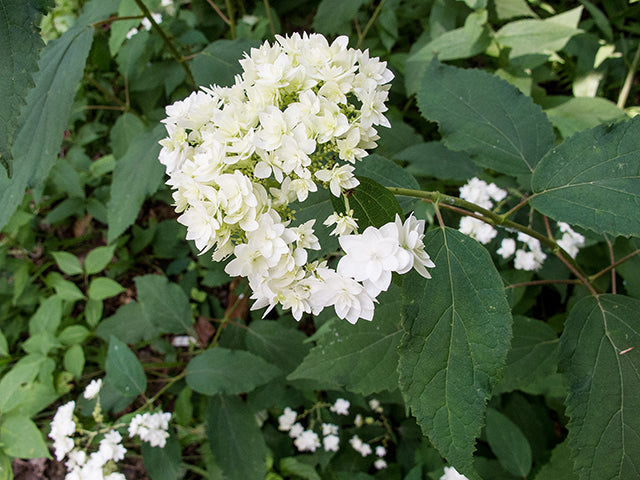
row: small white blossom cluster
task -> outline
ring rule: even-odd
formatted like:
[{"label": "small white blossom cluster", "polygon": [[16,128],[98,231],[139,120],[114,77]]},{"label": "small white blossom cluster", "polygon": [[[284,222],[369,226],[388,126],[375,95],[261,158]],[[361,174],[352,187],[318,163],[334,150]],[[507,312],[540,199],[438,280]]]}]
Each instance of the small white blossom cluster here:
[{"label": "small white blossom cluster", "polygon": [[[460,198],[480,206],[488,210],[492,208],[493,204],[492,200],[499,202],[505,199],[507,195],[506,191],[499,188],[494,183],[488,184],[484,181],[474,177],[460,188]],[[497,231],[493,226],[478,219],[468,216],[463,216],[460,221],[459,231],[474,238],[479,242],[483,244],[487,244],[497,236]]]},{"label": "small white blossom cluster", "polygon": [[169,436],[168,430],[169,422],[171,418],[171,413],[165,412],[161,412],[151,413],[147,412],[143,414],[139,414],[132,418],[128,429],[129,433],[129,437],[139,436],[140,440],[148,442],[153,447],[158,447],[163,448],[166,444],[166,440]]},{"label": "small white blossom cluster", "polygon": [[444,473],[440,478],[439,480],[468,480],[467,477],[461,474],[453,467],[452,466],[448,467],[446,467],[448,466],[444,467]]},{"label": "small white blossom cluster", "polygon": [[[201,254],[213,248],[213,259],[217,261],[234,256],[224,269],[229,275],[247,277],[252,291],[253,309],[268,307],[268,311],[279,304],[299,320],[305,312],[315,314],[333,305],[338,316],[354,323],[360,318],[372,320],[375,296],[387,287],[392,271],[403,272],[414,267],[424,275],[432,264],[422,245],[425,224],[411,217],[404,225],[398,220],[380,229],[372,228],[359,236],[346,237],[358,227],[352,213],[331,215],[324,224],[333,225],[344,248],[367,245],[365,252],[374,264],[363,273],[355,268],[368,260],[362,255],[344,262],[337,271],[318,261],[308,264],[308,251],[322,248],[314,232],[314,219],[295,227],[290,225],[294,217],[290,204],[296,201],[303,202],[321,186],[327,187],[335,197],[358,185],[353,164],[367,155],[366,150],[376,146],[378,125],[391,126],[384,115],[392,74],[379,59],[369,57],[368,52],[347,48],[348,38],[342,35],[330,44],[321,34],[295,34],[290,37],[277,36],[273,46],[266,42],[240,60],[243,70],[231,87],[211,86],[167,107],[165,125],[169,136],[162,140],[159,160],[166,168],[180,222],[187,227],[186,239],[194,241]],[[378,247],[368,243],[383,237],[388,248],[382,260]]]},{"label": "small white blossom cluster", "polygon": [[[59,407],[51,422],[51,429],[49,436],[53,441],[53,446],[56,459],[61,462],[66,456],[65,466],[68,470],[64,480],[125,480],[125,476],[115,471],[115,464],[124,458],[127,451],[122,444],[122,436],[114,427],[109,426],[90,433],[89,441],[85,442],[83,437],[87,432],[75,424],[78,420],[74,416],[75,402],[71,401]],[[130,437],[137,435],[144,441],[148,442],[153,446],[164,447],[166,443],[168,423],[172,414],[160,412],[153,414],[147,413],[138,415],[133,418],[129,426]],[[96,398],[102,386],[102,379],[94,379],[88,384],[83,393],[83,397],[88,400]],[[86,450],[76,446],[76,443],[89,444],[91,439],[97,434],[105,433],[96,450],[90,453]],[[103,426],[99,398],[94,408],[93,416],[99,424]],[[117,429],[124,425],[117,425]]]},{"label": "small white blossom cluster", "polygon": [[[512,238],[504,238],[496,253],[506,260],[515,254],[514,263],[514,268],[518,270],[533,271],[540,269],[547,256],[542,250],[540,241],[520,231],[517,236],[517,241],[522,243],[522,247],[518,249],[516,240]],[[497,187],[494,183],[488,184],[484,181],[474,177],[460,188],[460,198],[476,204],[486,209],[492,209],[493,201],[500,202],[506,198],[507,192]],[[497,235],[497,230],[491,225],[476,218],[466,216],[461,218],[459,231],[472,237],[482,244],[489,244]],[[563,236],[557,242],[572,258],[576,257],[580,247],[584,246],[585,240],[583,236],[577,233],[566,223],[559,222],[558,226]]]}]

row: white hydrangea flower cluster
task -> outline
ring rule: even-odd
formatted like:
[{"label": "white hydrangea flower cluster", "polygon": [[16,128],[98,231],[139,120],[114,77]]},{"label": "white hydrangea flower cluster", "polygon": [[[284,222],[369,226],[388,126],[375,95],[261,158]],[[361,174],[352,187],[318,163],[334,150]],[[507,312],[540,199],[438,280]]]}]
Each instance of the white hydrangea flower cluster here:
[{"label": "white hydrangea flower cluster", "polygon": [[[493,201],[499,202],[505,199],[507,195],[506,191],[499,188],[494,183],[488,184],[484,181],[474,177],[459,189],[460,198],[489,210],[493,207]],[[493,226],[478,219],[468,216],[463,216],[460,221],[459,231],[474,238],[479,242],[483,244],[487,244],[497,236],[497,231]]]},{"label": "white hydrangea flower cluster", "polygon": [[562,222],[558,222],[558,227],[561,233],[563,233],[561,239],[557,241],[558,245],[564,250],[573,258],[575,259],[579,251],[579,249],[585,245],[585,237],[582,235],[576,232],[566,223]]},{"label": "white hydrangea flower cluster", "polygon": [[151,413],[147,412],[143,414],[139,414],[132,418],[128,429],[130,438],[137,435],[142,441],[146,441],[153,447],[158,447],[163,448],[166,444],[166,440],[169,436],[168,430],[171,413],[165,412],[161,412]]},{"label": "white hydrangea flower cluster", "polygon": [[[378,58],[370,58],[368,52],[347,48],[348,37],[342,35],[330,44],[322,34],[295,34],[289,37],[276,36],[274,46],[266,42],[240,60],[243,70],[231,87],[211,86],[167,107],[165,125],[169,136],[162,140],[159,160],[166,168],[180,222],[187,227],[186,239],[194,241],[201,254],[213,248],[212,258],[217,261],[234,256],[224,270],[230,275],[247,277],[252,291],[253,309],[268,307],[268,311],[279,304],[298,320],[306,313],[317,314],[326,307],[334,306],[338,316],[354,323],[360,318],[372,320],[375,297],[387,283],[392,271],[406,271],[413,266],[424,274],[431,265],[422,243],[425,224],[413,219],[367,233],[365,238],[352,238],[344,241],[353,245],[362,244],[380,236],[396,238],[396,244],[387,238],[385,242],[397,256],[387,253],[388,260],[367,270],[369,278],[354,273],[354,264],[365,260],[359,258],[336,271],[323,262],[308,263],[308,251],[322,248],[314,232],[314,219],[295,227],[290,225],[294,215],[289,205],[296,200],[302,202],[321,185],[328,188],[335,197],[357,186],[353,164],[367,155],[367,150],[376,146],[378,125],[391,126],[384,115],[392,74]],[[352,211],[345,215],[333,214],[324,224],[337,226],[333,233],[341,236],[341,241],[357,227]],[[377,259],[378,253],[371,244],[366,250]]]}]

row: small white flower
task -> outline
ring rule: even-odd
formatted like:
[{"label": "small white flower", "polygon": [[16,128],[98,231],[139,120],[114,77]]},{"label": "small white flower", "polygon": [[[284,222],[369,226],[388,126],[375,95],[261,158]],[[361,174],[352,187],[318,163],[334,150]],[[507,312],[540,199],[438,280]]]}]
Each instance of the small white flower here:
[{"label": "small white flower", "polygon": [[357,221],[353,216],[353,210],[349,210],[346,214],[334,212],[322,223],[327,226],[336,225],[335,229],[330,234],[340,236],[348,235],[357,230],[358,226]]},{"label": "small white flower", "polygon": [[358,435],[354,435],[349,441],[353,449],[360,453],[364,457],[369,456],[372,452],[371,446],[367,443],[363,442]]},{"label": "small white flower", "polygon": [[488,244],[491,240],[497,236],[497,230],[491,225],[473,217],[465,216],[460,219],[460,224],[459,231],[474,238],[479,242],[483,244]]},{"label": "small white flower", "polygon": [[167,431],[171,413],[165,412],[137,414],[131,421],[129,427],[129,436],[132,437],[136,435],[142,440],[148,442],[151,446],[163,448],[166,444],[166,440],[169,436]]},{"label": "small white flower", "polygon": [[76,402],[72,401],[59,407],[51,423],[51,431],[48,436],[54,441],[53,445],[55,452],[56,459],[60,461],[73,449],[74,445],[73,439],[69,438],[75,433],[76,425],[73,419],[73,414]]},{"label": "small white flower", "polygon": [[98,394],[101,388],[102,384],[102,379],[93,379],[90,383],[86,388],[83,394],[84,398],[89,400],[95,398]]},{"label": "small white flower", "polygon": [[374,467],[378,470],[380,470],[386,468],[387,468],[387,462],[381,458],[378,458],[374,463]]},{"label": "small white flower", "polygon": [[370,409],[378,413],[382,413],[383,409],[382,408],[379,400],[375,399],[371,399],[369,402]]},{"label": "small white flower", "polygon": [[323,423],[322,426],[322,432],[323,436],[333,435],[337,435],[339,430],[337,425],[333,424]]},{"label": "small white flower", "polygon": [[297,438],[302,435],[304,431],[304,428],[299,422],[292,425],[289,430],[289,436],[292,438]]},{"label": "small white flower", "polygon": [[375,454],[379,457],[385,457],[387,452],[384,446],[378,445],[380,446],[376,446],[375,450]]},{"label": "small white flower", "polygon": [[333,406],[330,407],[330,410],[335,413],[339,415],[348,415],[349,413],[350,402],[344,399],[340,398],[338,398],[335,402]]},{"label": "small white flower", "polygon": [[278,419],[279,425],[279,431],[289,431],[294,424],[296,420],[297,416],[297,412],[293,410],[289,407],[285,407],[284,412]]},{"label": "small white flower", "polygon": [[197,344],[197,340],[193,337],[188,335],[177,335],[173,337],[172,342],[172,346],[177,347],[190,347],[188,346],[193,345]]},{"label": "small white flower", "polygon": [[309,451],[314,452],[317,448],[321,446],[318,435],[314,431],[310,430],[305,430],[294,440],[294,444],[300,452]]},{"label": "small white flower", "polygon": [[504,238],[501,243],[501,247],[495,252],[503,258],[506,259],[513,255],[516,249],[516,241],[511,238]]},{"label": "small white flower", "polygon": [[455,468],[451,466],[452,467],[444,467],[444,473],[440,478],[439,480],[468,480],[467,477],[457,472]]},{"label": "small white flower", "polygon": [[325,436],[323,439],[323,444],[324,450],[328,452],[329,451],[337,452],[339,448],[339,441],[340,441],[338,436],[333,434],[332,434]]},{"label": "small white flower", "polygon": [[558,245],[565,250],[573,259],[577,256],[579,249],[585,245],[585,237],[574,231],[567,223],[559,222],[558,226],[563,235],[561,239],[557,241]]}]

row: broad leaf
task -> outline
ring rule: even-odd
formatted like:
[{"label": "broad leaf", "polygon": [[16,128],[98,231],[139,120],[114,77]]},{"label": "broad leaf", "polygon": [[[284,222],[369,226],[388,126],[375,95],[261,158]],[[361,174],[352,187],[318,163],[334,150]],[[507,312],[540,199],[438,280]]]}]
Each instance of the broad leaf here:
[{"label": "broad leaf", "polygon": [[69,252],[61,251],[55,251],[51,253],[59,269],[64,273],[68,275],[74,275],[81,274],[83,270],[79,260],[76,256]]},{"label": "broad leaf", "polygon": [[462,181],[465,181],[481,173],[481,168],[474,164],[466,153],[453,151],[446,148],[442,141],[433,141],[435,142],[421,143],[413,145],[400,152],[394,156],[394,160],[408,162],[405,170],[415,176],[428,177],[434,177],[442,180],[446,179]]},{"label": "broad leaf", "polygon": [[134,353],[122,342],[115,337],[111,335],[105,369],[109,383],[121,393],[124,397],[134,397],[144,393],[146,389],[146,378],[143,368]]},{"label": "broad leaf", "polygon": [[174,480],[181,477],[179,476],[182,454],[180,444],[177,438],[172,435],[167,439],[167,443],[163,448],[159,447],[153,447],[147,442],[142,442],[141,448],[143,461],[151,480]]},{"label": "broad leaf", "polygon": [[322,0],[319,5],[313,20],[313,30],[327,34],[333,34],[344,33],[345,24],[352,22],[358,11],[363,4],[367,3],[368,0],[352,0],[348,1],[340,0]]},{"label": "broad leaf", "polygon": [[561,368],[567,380],[570,391],[566,401],[567,413],[570,418],[568,439],[574,458],[574,469],[581,480],[592,480],[610,478],[640,478],[640,472],[640,366],[640,320],[638,316],[640,301],[620,295],[602,295],[583,299],[572,308],[566,321],[560,344]]},{"label": "broad leaf", "polygon": [[63,34],[59,39],[49,42],[42,51],[38,63],[38,72],[33,75],[35,86],[27,92],[26,105],[22,108],[18,128],[11,151],[15,162],[13,176],[10,180],[4,169],[0,169],[0,229],[6,224],[17,207],[21,202],[26,188],[39,185],[47,176],[58,156],[78,83],[82,77],[87,56],[91,47],[94,30],[91,23],[108,17],[117,5],[115,0],[94,0],[84,6],[85,13],[78,18],[76,25]]},{"label": "broad leaf", "polygon": [[260,357],[249,352],[216,347],[206,351],[192,359],[189,363],[186,370],[186,382],[194,390],[207,395],[226,394],[233,395],[248,392],[270,381],[281,373],[279,369],[268,363]]},{"label": "broad leaf", "polygon": [[423,431],[442,455],[465,475],[472,473],[472,456],[475,440],[481,431],[486,405],[492,386],[498,379],[505,360],[511,338],[511,317],[505,296],[503,284],[487,250],[474,240],[456,230],[445,228],[430,232],[426,238],[426,249],[436,266],[430,272],[433,278],[426,280],[416,274],[406,274],[404,281],[404,335],[400,348],[399,374],[401,391]]},{"label": "broad leaf", "polygon": [[119,283],[107,277],[97,277],[91,280],[88,290],[88,298],[94,300],[103,300],[120,294],[125,290]]},{"label": "broad leaf", "polygon": [[579,480],[573,470],[573,463],[571,459],[568,441],[565,440],[554,448],[551,454],[551,457],[548,462],[540,469],[535,477],[535,480],[556,480],[560,479],[565,480]]},{"label": "broad leaf", "polygon": [[147,321],[156,326],[159,331],[167,333],[196,333],[193,329],[193,315],[188,297],[179,285],[168,281],[167,277],[159,275],[147,275],[135,278],[138,302]]},{"label": "broad leaf", "polygon": [[163,125],[158,125],[153,131],[140,135],[131,142],[126,154],[117,163],[111,187],[111,197],[108,203],[108,243],[110,243],[121,235],[130,225],[134,223],[142,204],[147,197],[156,192],[162,181],[164,168],[157,159],[161,148],[158,142],[166,133]]},{"label": "broad leaf", "polygon": [[147,318],[138,302],[133,301],[119,307],[116,313],[100,322],[95,334],[107,342],[112,334],[124,343],[132,344],[144,340],[149,340],[155,337],[160,333],[155,326]]},{"label": "broad leaf", "polygon": [[270,363],[280,368],[283,372],[288,373],[294,370],[302,361],[310,349],[309,344],[305,343],[306,335],[290,325],[286,326],[278,322],[262,320],[256,320],[251,322],[249,330],[247,331],[246,338],[247,347],[250,351],[259,355]]},{"label": "broad leaf", "polygon": [[513,327],[513,338],[510,351],[507,356],[506,366],[501,379],[496,387],[494,393],[507,392],[514,390],[519,390],[535,394],[539,392],[530,390],[535,383],[556,373],[557,367],[557,355],[559,340],[553,329],[544,322],[524,317],[515,316]]},{"label": "broad leaf", "polygon": [[0,90],[3,94],[3,100],[0,104],[0,162],[10,173],[12,169],[11,142],[18,124],[18,117],[27,91],[33,84],[31,75],[37,68],[37,62],[38,52],[44,45],[36,27],[38,16],[37,2],[26,0],[0,0],[0,49],[3,53],[0,59]]},{"label": "broad leaf", "polygon": [[311,379],[323,384],[336,385],[356,393],[367,395],[385,390],[394,391],[398,386],[398,348],[403,332],[399,325],[400,319],[401,298],[397,287],[393,286],[390,290],[380,295],[373,320],[369,322],[362,320],[353,325],[341,320],[334,321],[323,335],[319,337],[317,344],[299,366],[288,378],[289,380],[304,379]]},{"label": "broad leaf", "polygon": [[238,396],[224,396],[218,395],[211,398],[205,414],[205,426],[211,450],[215,457],[217,463],[225,474],[225,478],[248,480],[265,480],[265,465],[267,450],[263,435],[256,421],[255,414]]},{"label": "broad leaf", "polygon": [[113,257],[115,249],[115,245],[110,246],[103,246],[95,248],[88,253],[84,261],[84,269],[87,275],[90,275],[98,273],[104,269],[111,261]]},{"label": "broad leaf", "polygon": [[26,416],[18,415],[11,415],[3,418],[0,427],[0,442],[2,443],[4,452],[8,455],[20,458],[50,458],[46,444],[38,428],[34,422]]},{"label": "broad leaf", "polygon": [[547,115],[553,124],[559,131],[563,138],[567,138],[581,131],[598,126],[603,123],[609,123],[627,118],[625,112],[609,100],[599,97],[577,97],[551,96],[545,98],[542,105]]},{"label": "broad leaf", "polygon": [[511,175],[530,174],[542,156],[553,146],[554,140],[553,128],[539,106],[535,105],[532,100],[506,81],[479,70],[463,69],[444,65],[435,60],[429,66],[423,78],[417,98],[419,108],[426,119],[438,122],[446,147],[452,150],[468,152],[477,164]]},{"label": "broad leaf", "polygon": [[31,354],[24,357],[17,362],[8,373],[4,373],[0,383],[0,413],[6,413],[20,403],[21,396],[21,392],[29,387],[36,377],[41,367],[47,358],[37,354]]},{"label": "broad leaf", "polygon": [[531,182],[534,194],[530,201],[534,208],[556,220],[614,235],[640,235],[640,216],[637,211],[640,204],[640,116],[627,121],[610,126],[603,125],[574,135],[549,152],[537,166]]},{"label": "broad leaf", "polygon": [[519,478],[527,478],[532,464],[532,455],[531,448],[527,439],[519,428],[508,418],[499,412],[491,408],[487,410],[486,423],[486,433],[488,442],[503,468]]},{"label": "broad leaf", "polygon": [[190,67],[197,85],[207,87],[211,85],[229,86],[234,84],[234,75],[242,73],[242,68],[239,61],[242,57],[244,52],[249,52],[251,48],[259,46],[255,41],[239,40],[228,40],[224,39],[213,42],[203,50],[195,55],[191,63]]}]

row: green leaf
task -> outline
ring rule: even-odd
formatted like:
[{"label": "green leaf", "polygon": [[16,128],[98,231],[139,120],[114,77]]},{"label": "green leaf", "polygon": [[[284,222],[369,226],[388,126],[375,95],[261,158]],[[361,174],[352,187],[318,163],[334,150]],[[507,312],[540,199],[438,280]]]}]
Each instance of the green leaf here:
[{"label": "green leaf", "polygon": [[419,90],[423,76],[433,58],[437,56],[439,60],[444,61],[468,58],[484,52],[489,45],[491,39],[490,32],[487,22],[487,13],[485,9],[469,14],[465,20],[464,27],[446,32],[437,37],[414,53],[409,56],[406,62],[405,80],[407,92],[411,94],[415,93]]},{"label": "green leaf", "polygon": [[0,427],[0,441],[3,445],[5,454],[19,458],[51,458],[45,442],[38,428],[34,422],[27,417],[19,415],[12,415],[2,419],[2,423]]},{"label": "green leaf", "polygon": [[235,40],[216,40],[203,50],[195,55],[190,65],[193,76],[198,86],[208,86],[212,85],[229,86],[234,84],[234,75],[242,73],[242,68],[239,60],[243,57],[243,53],[248,51],[252,48],[257,46],[257,42],[239,39]]},{"label": "green leaf", "polygon": [[290,326],[286,326],[274,321],[254,320],[251,324],[246,336],[246,340],[247,348],[253,353],[259,355],[270,363],[280,368],[284,373],[288,373],[292,371],[300,364],[310,348],[309,344],[304,343],[307,337],[304,333]]},{"label": "green leaf", "polygon": [[53,288],[60,299],[73,302],[84,298],[84,295],[75,283],[64,279],[58,272],[51,272],[47,277],[46,282],[49,287]]},{"label": "green leaf", "polygon": [[361,320],[354,325],[342,320],[332,322],[326,332],[318,338],[317,344],[293,373],[288,376],[288,380],[311,379],[323,384],[336,385],[356,393],[367,395],[385,390],[394,391],[398,386],[398,348],[403,332],[399,325],[400,321],[401,300],[398,287],[393,287],[380,295],[373,320],[369,322]]},{"label": "green leaf", "polygon": [[573,470],[573,463],[571,459],[570,451],[568,441],[565,441],[557,445],[552,451],[550,460],[544,465],[540,469],[535,477],[535,480],[556,480],[560,479],[565,480],[579,480]]},{"label": "green leaf", "polygon": [[637,212],[640,201],[640,117],[610,126],[603,125],[575,135],[550,151],[538,165],[532,179],[532,188],[535,193],[531,200],[532,206],[553,219],[588,228],[599,233],[609,233],[613,235],[631,235],[640,236],[640,217]]},{"label": "green leaf", "polygon": [[567,138],[581,131],[592,128],[604,123],[609,123],[627,118],[625,112],[610,101],[604,98],[596,97],[577,97],[554,96],[543,99],[542,106],[554,126],[559,130],[563,138]]},{"label": "green leaf", "polygon": [[515,17],[535,17],[537,16],[529,6],[526,0],[494,0],[494,6],[498,20],[508,20]]},{"label": "green leaf", "polygon": [[576,27],[580,19],[583,7],[581,6],[574,9],[543,20],[535,19],[529,19],[509,22],[497,32],[495,38],[501,44],[511,49],[509,53],[510,59],[535,54],[540,55],[545,60],[554,52],[561,50],[571,37],[583,32]]},{"label": "green leaf", "polygon": [[64,273],[68,275],[76,275],[82,273],[82,267],[78,258],[74,255],[68,252],[61,251],[51,252],[59,269]]},{"label": "green leaf", "polygon": [[82,343],[89,335],[89,332],[87,328],[81,325],[72,325],[65,328],[58,336],[58,340],[65,345],[73,345]]},{"label": "green leaf", "polygon": [[33,86],[32,73],[37,70],[37,60],[39,51],[44,45],[35,25],[38,19],[38,11],[33,1],[25,0],[0,0],[0,43],[3,53],[0,64],[0,90],[3,94],[3,100],[0,104],[0,162],[10,173],[12,169],[12,159],[11,150],[12,138],[18,125],[18,119],[21,107],[25,102],[24,98],[29,88]]},{"label": "green leaf", "polygon": [[31,354],[24,357],[17,362],[8,373],[5,373],[0,381],[0,413],[6,413],[16,406],[20,398],[21,391],[28,387],[31,382],[35,379],[46,357],[36,354]]},{"label": "green leaf", "polygon": [[140,395],[144,393],[146,389],[146,378],[143,368],[135,355],[126,345],[115,337],[111,335],[105,369],[106,375],[110,382],[123,396],[128,397]]},{"label": "green leaf", "polygon": [[108,341],[111,335],[126,343],[131,344],[144,340],[151,340],[159,334],[157,329],[147,318],[144,314],[140,305],[137,302],[133,301],[119,307],[115,314],[103,320],[96,330],[96,334],[101,338]]},{"label": "green leaf", "polygon": [[99,301],[118,295],[126,290],[117,282],[107,277],[98,277],[92,279],[89,285],[88,294],[89,299]]},{"label": "green leaf", "polygon": [[87,255],[84,261],[84,269],[87,275],[95,274],[101,272],[111,261],[113,257],[116,246],[112,245],[113,246],[100,246],[90,251]]},{"label": "green leaf", "polygon": [[518,390],[534,394],[539,393],[530,389],[538,382],[556,373],[557,367],[557,356],[559,340],[554,330],[546,323],[525,317],[515,316],[513,327],[513,338],[502,378],[494,389],[493,394]]},{"label": "green leaf", "polygon": [[248,480],[264,480],[267,449],[264,441],[264,437],[256,421],[254,412],[237,396],[224,396],[218,395],[211,398],[205,413],[205,426],[211,450],[215,457],[217,463],[225,474],[225,478]]},{"label": "green leaf", "polygon": [[295,221],[294,226],[299,225],[309,220],[315,220],[314,227],[314,233],[317,237],[322,248],[320,251],[309,251],[309,261],[319,258],[321,258],[335,251],[339,248],[337,237],[330,235],[331,230],[322,224],[334,211],[333,200],[333,196],[328,189],[321,188],[319,191],[313,193],[303,202],[293,202],[290,206],[295,213]]},{"label": "green leaf", "polygon": [[85,320],[90,327],[95,327],[100,321],[102,317],[103,309],[103,301],[89,298],[86,303],[84,312]]},{"label": "green leaf", "polygon": [[486,429],[487,439],[492,450],[498,459],[503,468],[512,474],[520,478],[526,478],[531,468],[532,462],[532,455],[531,448],[528,441],[520,429],[508,418],[499,412],[491,408],[487,410],[486,423]]},{"label": "green leaf", "polygon": [[70,347],[65,353],[63,360],[64,368],[74,376],[76,380],[79,380],[82,374],[84,368],[85,362],[85,358],[83,349],[81,345],[75,344]]},{"label": "green leaf", "polygon": [[[357,178],[360,183],[355,189],[348,193],[349,206],[354,212],[354,217],[357,219],[358,229],[360,233],[369,226],[373,226],[378,228],[387,223],[394,221],[396,213],[402,218],[403,214],[402,209],[394,195],[386,188],[368,177],[358,176]],[[340,212],[345,212],[345,205],[343,197],[337,198],[331,194],[331,198],[335,211]]]},{"label": "green leaf", "polygon": [[1,449],[0,452],[0,480],[13,480],[13,471],[11,458],[5,454]]},{"label": "green leaf", "polygon": [[58,295],[54,295],[45,299],[38,308],[35,313],[29,321],[29,334],[33,335],[41,331],[46,330],[54,335],[59,326],[62,318],[62,300]]},{"label": "green leaf", "polygon": [[9,179],[4,170],[0,170],[0,203],[3,207],[0,211],[0,229],[6,224],[17,207],[21,203],[26,188],[40,185],[47,176],[58,156],[78,83],[82,77],[87,56],[91,47],[94,30],[90,23],[109,17],[116,0],[94,0],[85,5],[85,13],[77,20],[76,25],[63,34],[59,39],[49,42],[42,51],[38,63],[38,72],[34,74],[35,87],[28,91],[25,106],[21,111],[19,122],[21,126],[17,132],[12,147],[12,153],[15,161],[13,178]]},{"label": "green leaf", "polygon": [[468,155],[463,152],[455,152],[445,147],[444,142],[439,141],[435,142],[420,143],[407,148],[394,156],[394,160],[408,162],[405,170],[415,176],[428,177],[432,177],[443,180],[448,179],[452,180],[465,181],[481,173],[481,169],[473,163]]},{"label": "green leaf", "polygon": [[[114,157],[118,159],[123,157],[126,153],[132,141],[139,135],[145,132],[145,125],[139,117],[131,113],[126,112],[117,119],[110,133],[110,137],[111,145]],[[122,24],[126,22],[114,22],[113,26]]]},{"label": "green leaf", "polygon": [[22,345],[23,350],[28,353],[38,353],[46,355],[51,351],[61,347],[60,343],[53,334],[45,330],[30,336]]},{"label": "green leaf", "polygon": [[347,1],[341,0],[322,0],[318,6],[318,9],[314,17],[312,26],[315,31],[327,34],[333,34],[344,33],[345,24],[351,23],[362,5],[369,0],[351,0]]},{"label": "green leaf", "polygon": [[472,456],[475,440],[482,428],[486,402],[504,364],[511,338],[511,318],[502,281],[487,250],[474,240],[456,230],[447,228],[431,231],[426,238],[426,249],[437,267],[430,270],[433,279],[427,280],[412,272],[404,277],[404,335],[400,348],[399,370],[401,391],[423,431],[444,457],[464,474],[472,471]]},{"label": "green leaf", "polygon": [[640,474],[640,441],[640,406],[638,402],[640,395],[640,323],[640,301],[629,297],[608,294],[595,297],[587,297],[576,303],[569,313],[560,342],[560,368],[567,380],[569,387],[569,394],[566,400],[567,413],[570,418],[568,440],[574,457],[574,469],[580,479],[625,478],[638,478]]},{"label": "green leaf", "polygon": [[268,363],[260,357],[249,352],[216,347],[199,354],[190,361],[186,370],[186,382],[193,390],[207,395],[226,394],[233,395],[248,392],[270,381],[281,373],[278,368]]},{"label": "green leaf", "polygon": [[155,325],[159,331],[167,333],[194,333],[193,326],[193,315],[188,297],[179,285],[168,281],[167,277],[159,275],[146,275],[135,278],[138,303],[141,307],[143,314],[151,324]]},{"label": "green leaf", "polygon": [[108,228],[108,243],[111,243],[123,233],[135,220],[144,200],[158,189],[162,181],[164,169],[158,160],[160,149],[159,141],[166,133],[163,125],[159,125],[152,131],[138,136],[132,140],[126,154],[117,163],[111,186],[111,196],[107,206]]},{"label": "green leaf", "polygon": [[4,334],[0,330],[0,357],[3,356],[8,356],[9,354],[8,342]]},{"label": "green leaf", "polygon": [[478,165],[511,175],[530,174],[542,156],[553,146],[554,140],[553,128],[539,106],[509,83],[483,71],[458,68],[444,65],[435,60],[429,66],[423,78],[417,97],[418,105],[424,117],[429,120],[437,121],[446,146],[450,150],[467,152]]},{"label": "green leaf", "polygon": [[321,479],[313,465],[302,462],[295,457],[288,457],[280,459],[280,472],[287,477],[299,477],[306,480],[321,480]]},{"label": "green leaf", "polygon": [[167,440],[165,447],[153,447],[147,442],[142,442],[141,448],[143,461],[151,480],[174,480],[181,477],[179,476],[182,454],[180,444],[178,440],[175,436],[171,435]]}]

